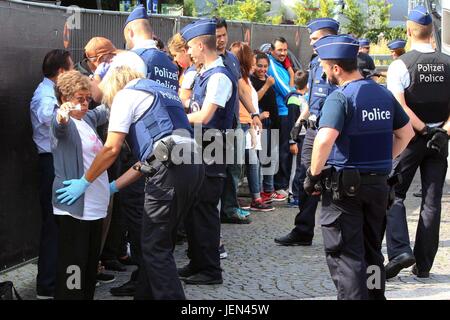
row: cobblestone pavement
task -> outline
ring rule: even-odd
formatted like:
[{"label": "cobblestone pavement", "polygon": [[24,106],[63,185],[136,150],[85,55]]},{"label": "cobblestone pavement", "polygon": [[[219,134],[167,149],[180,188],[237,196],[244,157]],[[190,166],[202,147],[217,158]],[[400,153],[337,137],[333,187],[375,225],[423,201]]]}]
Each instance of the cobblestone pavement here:
[{"label": "cobblestone pavement", "polygon": [[[276,211],[267,213],[252,213],[253,222],[249,225],[222,225],[223,240],[229,257],[222,261],[224,284],[212,286],[185,286],[186,298],[200,300],[217,299],[335,299],[336,292],[328,271],[323,250],[320,228],[316,228],[316,233],[312,247],[288,247],[278,246],[273,242],[274,237],[283,235],[291,229],[296,210],[278,204]],[[439,250],[429,279],[420,279],[411,274],[409,270],[403,270],[398,276],[387,283],[387,299],[450,299],[450,193],[449,182],[448,178],[442,203],[442,217]],[[7,279],[12,280],[25,299],[34,299],[36,264],[29,264],[0,275],[0,281]],[[416,178],[407,197],[408,219],[412,242],[414,239],[421,199],[413,197],[411,193],[421,189]],[[118,299],[109,295],[109,289],[127,281],[133,267],[128,267],[128,272],[115,273],[117,280],[113,283],[100,285],[96,291],[96,299]],[[187,262],[185,252],[186,244],[176,247],[175,257],[179,267]]]}]

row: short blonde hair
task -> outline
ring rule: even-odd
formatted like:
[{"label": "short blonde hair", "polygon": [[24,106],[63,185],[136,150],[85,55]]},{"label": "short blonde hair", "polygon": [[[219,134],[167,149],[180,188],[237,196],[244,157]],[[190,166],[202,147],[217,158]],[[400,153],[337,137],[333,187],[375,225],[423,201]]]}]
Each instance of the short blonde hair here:
[{"label": "short blonde hair", "polygon": [[78,71],[73,70],[62,73],[58,76],[55,88],[55,94],[60,104],[63,103],[62,100],[63,96],[67,101],[73,98],[76,92],[83,90],[90,91],[90,81],[88,77],[83,75]]},{"label": "short blonde hair", "polygon": [[180,33],[176,33],[173,37],[169,39],[168,43],[167,47],[168,46],[169,51],[173,56],[173,54],[181,51],[188,48],[187,43],[181,35]]},{"label": "short blonde hair", "polygon": [[100,90],[103,92],[103,97],[102,102],[110,107],[114,99],[115,95],[127,85],[131,80],[145,78],[144,74],[141,73],[134,70],[128,66],[124,65],[109,70],[105,77],[99,85]]},{"label": "short blonde hair", "polygon": [[421,40],[425,40],[429,39],[432,35],[433,29],[433,24],[426,25],[422,25],[408,19],[407,23],[407,27],[410,31],[411,32],[411,36],[415,39]]}]

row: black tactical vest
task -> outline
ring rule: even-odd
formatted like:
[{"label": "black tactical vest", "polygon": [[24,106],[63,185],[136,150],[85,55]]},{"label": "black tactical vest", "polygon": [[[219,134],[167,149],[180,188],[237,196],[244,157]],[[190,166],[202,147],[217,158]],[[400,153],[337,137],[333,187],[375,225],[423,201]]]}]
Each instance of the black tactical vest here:
[{"label": "black tactical vest", "polygon": [[404,62],[410,75],[410,85],[405,91],[405,95],[406,103],[417,116],[421,120],[426,123],[435,123],[444,122],[448,119],[450,112],[450,57],[440,52],[427,53],[423,53],[413,50],[403,55],[399,58]]}]

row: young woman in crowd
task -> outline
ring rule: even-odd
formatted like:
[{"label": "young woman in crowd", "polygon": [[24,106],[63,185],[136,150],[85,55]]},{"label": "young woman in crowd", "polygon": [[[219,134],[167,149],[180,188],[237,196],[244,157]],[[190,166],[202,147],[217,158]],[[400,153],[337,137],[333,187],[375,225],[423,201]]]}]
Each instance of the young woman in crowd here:
[{"label": "young woman in crowd", "polygon": [[180,33],[177,33],[169,40],[168,45],[168,49],[174,60],[180,68],[179,83],[180,83],[179,96],[183,103],[186,109],[188,109],[193,87],[194,85],[194,80],[198,72],[197,71],[198,69],[187,52],[188,50],[187,43],[182,37]]},{"label": "young woman in crowd", "polygon": [[[265,53],[261,52],[256,52],[256,63],[255,70],[250,79],[253,86],[257,92],[260,113],[264,131],[263,134],[266,134],[266,140],[268,144],[268,150],[272,150],[270,129],[279,130],[280,128],[277,103],[276,102],[275,92],[272,86],[275,82],[274,77],[267,76],[267,72],[269,65],[269,59]],[[269,167],[262,165],[263,177],[263,191],[261,194],[264,202],[269,202],[273,201],[277,202],[286,200],[286,196],[275,192],[274,183],[274,177],[272,172],[272,167],[276,167],[276,163]]]},{"label": "young woman in crowd", "polygon": [[[259,180],[260,169],[256,146],[257,143],[256,134],[260,134],[250,127],[252,123],[252,118],[241,102],[240,104],[239,114],[242,127],[245,134],[248,130],[252,137],[252,145],[247,145],[245,152],[246,159],[245,163],[245,167],[250,190],[252,197],[252,201],[250,205],[250,210],[255,211],[271,211],[275,208],[265,203],[264,202],[261,196],[260,179]],[[243,42],[235,42],[230,45],[230,50],[238,59],[240,63],[241,73],[246,86],[248,86],[252,93],[252,99],[253,105],[258,106],[258,95],[256,91],[253,87],[250,81],[250,73],[254,64],[254,56],[250,47]]]}]

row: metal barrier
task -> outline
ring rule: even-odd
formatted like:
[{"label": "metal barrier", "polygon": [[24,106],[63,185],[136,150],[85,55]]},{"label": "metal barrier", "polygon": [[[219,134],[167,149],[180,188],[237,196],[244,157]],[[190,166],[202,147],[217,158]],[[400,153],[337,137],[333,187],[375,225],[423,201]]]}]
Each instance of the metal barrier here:
[{"label": "metal barrier", "polygon": [[371,56],[375,63],[377,71],[387,71],[388,68],[390,64],[393,60],[391,55],[379,54],[373,54],[369,55]]},{"label": "metal barrier", "polygon": [[[66,48],[71,51],[75,63],[82,59],[84,46],[92,36],[103,36],[108,38],[119,48],[124,48],[123,27],[128,13],[80,9],[70,11],[64,7],[13,0],[0,0],[0,26],[1,30],[0,69],[0,129],[2,157],[0,157],[0,271],[36,256],[39,242],[40,215],[39,213],[37,152],[33,141],[29,110],[29,106],[33,92],[42,79],[41,67],[43,58],[48,51],[57,48]],[[279,36],[283,36],[288,40],[291,51],[299,57],[304,68],[307,66],[311,52],[306,29],[298,26],[274,26],[228,21],[229,44],[234,41],[247,41],[254,48]],[[155,15],[150,18],[154,33],[165,42],[182,27],[195,19],[186,17],[170,17]]]}]

